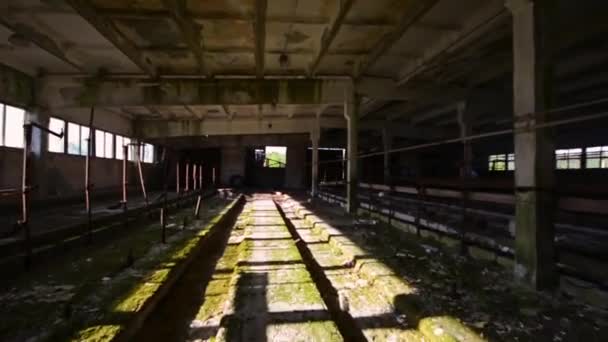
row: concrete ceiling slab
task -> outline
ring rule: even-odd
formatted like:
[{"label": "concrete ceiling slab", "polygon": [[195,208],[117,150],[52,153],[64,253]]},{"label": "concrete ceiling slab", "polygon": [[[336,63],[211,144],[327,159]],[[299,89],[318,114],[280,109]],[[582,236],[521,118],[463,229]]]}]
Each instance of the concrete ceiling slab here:
[{"label": "concrete ceiling slab", "polygon": [[236,14],[245,17],[250,17],[254,11],[255,5],[255,0],[207,0],[203,1],[197,0],[187,0],[186,5],[187,9],[193,12],[200,14],[216,16],[227,16]]},{"label": "concrete ceiling slab", "polygon": [[78,69],[47,52],[41,49],[32,43],[25,47],[17,46],[9,42],[9,38],[14,32],[0,25],[0,62],[22,71],[30,75],[35,75],[39,69],[50,70],[67,73],[74,72],[78,72]]}]

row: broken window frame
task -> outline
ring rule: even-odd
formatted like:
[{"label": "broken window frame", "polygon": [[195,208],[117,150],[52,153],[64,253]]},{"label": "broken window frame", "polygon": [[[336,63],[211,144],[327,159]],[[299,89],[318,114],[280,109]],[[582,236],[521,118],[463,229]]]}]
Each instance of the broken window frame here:
[{"label": "broken window frame", "polygon": [[[49,133],[47,136],[48,137],[47,144],[47,151],[53,153],[58,153],[62,154],[66,152],[66,134],[61,138]],[[62,119],[54,117],[50,117],[49,122],[48,128],[52,131],[57,133],[66,131],[66,121]],[[55,122],[58,125],[54,125]]]}]

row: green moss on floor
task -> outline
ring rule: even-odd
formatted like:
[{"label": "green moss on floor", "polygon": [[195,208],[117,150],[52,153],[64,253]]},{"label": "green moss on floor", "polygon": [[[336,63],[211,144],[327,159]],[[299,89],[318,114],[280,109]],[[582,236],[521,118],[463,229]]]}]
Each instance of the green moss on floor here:
[{"label": "green moss on floor", "polygon": [[[36,336],[40,339],[55,340],[67,340],[69,335],[76,339],[107,340],[109,336],[114,336],[120,329],[167,278],[171,267],[184,258],[192,246],[187,243],[199,232],[195,229],[167,229],[169,245],[160,246],[160,228],[158,224],[137,225],[131,224],[128,231],[110,242],[73,250],[45,264],[44,269],[21,275],[9,283],[11,288],[0,295],[0,304],[4,309],[0,315],[0,335],[5,340],[23,340]],[[229,202],[217,199],[209,200],[200,221],[194,221],[193,225],[199,226],[204,222],[213,221],[219,209],[224,208]],[[177,226],[183,222],[183,216],[191,214],[191,209],[185,209],[169,217],[168,223]],[[68,285],[71,290],[61,296],[57,296],[57,290]],[[39,288],[49,289],[48,295],[41,295]]]}]

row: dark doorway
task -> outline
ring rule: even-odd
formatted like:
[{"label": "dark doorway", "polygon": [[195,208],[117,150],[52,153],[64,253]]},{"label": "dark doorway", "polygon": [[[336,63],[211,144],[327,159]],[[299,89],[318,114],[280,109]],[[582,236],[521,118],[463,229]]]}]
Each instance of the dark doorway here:
[{"label": "dark doorway", "polygon": [[287,153],[287,148],[282,146],[261,146],[248,149],[246,159],[246,169],[245,184],[250,187],[268,189],[279,189],[285,187],[286,169],[287,161],[286,157]]}]

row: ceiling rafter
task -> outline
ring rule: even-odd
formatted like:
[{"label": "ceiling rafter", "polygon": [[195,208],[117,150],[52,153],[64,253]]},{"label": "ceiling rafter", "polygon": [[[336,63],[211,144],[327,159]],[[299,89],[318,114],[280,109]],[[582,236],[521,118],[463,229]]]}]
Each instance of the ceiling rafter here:
[{"label": "ceiling rafter", "polygon": [[372,67],[373,67],[378,60],[414,25],[440,1],[438,0],[416,0],[412,1],[409,1],[397,26],[377,42],[368,55],[359,60],[357,74],[356,73],[357,79]]},{"label": "ceiling rafter", "polygon": [[266,35],[266,20],[267,4],[267,0],[256,0],[255,16],[254,21],[255,43],[256,78],[263,78],[265,69],[265,57]]},{"label": "ceiling rafter", "polygon": [[84,0],[65,0],[67,4],[73,8],[77,13],[87,21],[103,36],[121,51],[136,65],[147,74],[153,77],[157,74],[155,66],[139,51],[137,47],[122,34],[116,27],[113,22],[102,15],[98,14],[97,9],[92,6],[90,1]]},{"label": "ceiling rafter", "polygon": [[315,75],[317,71],[319,65],[321,61],[329,49],[333,41],[337,35],[348,13],[354,4],[355,0],[346,0],[339,2],[340,6],[334,20],[331,22],[329,31],[324,31],[321,38],[321,42],[319,52],[314,59],[311,64],[309,70],[309,75]]},{"label": "ceiling rafter", "polygon": [[206,71],[204,57],[204,50],[202,45],[201,28],[187,15],[186,0],[163,0],[163,5],[169,10],[171,18],[178,26],[182,36],[183,37],[191,52],[195,55],[200,73],[204,75]]}]

